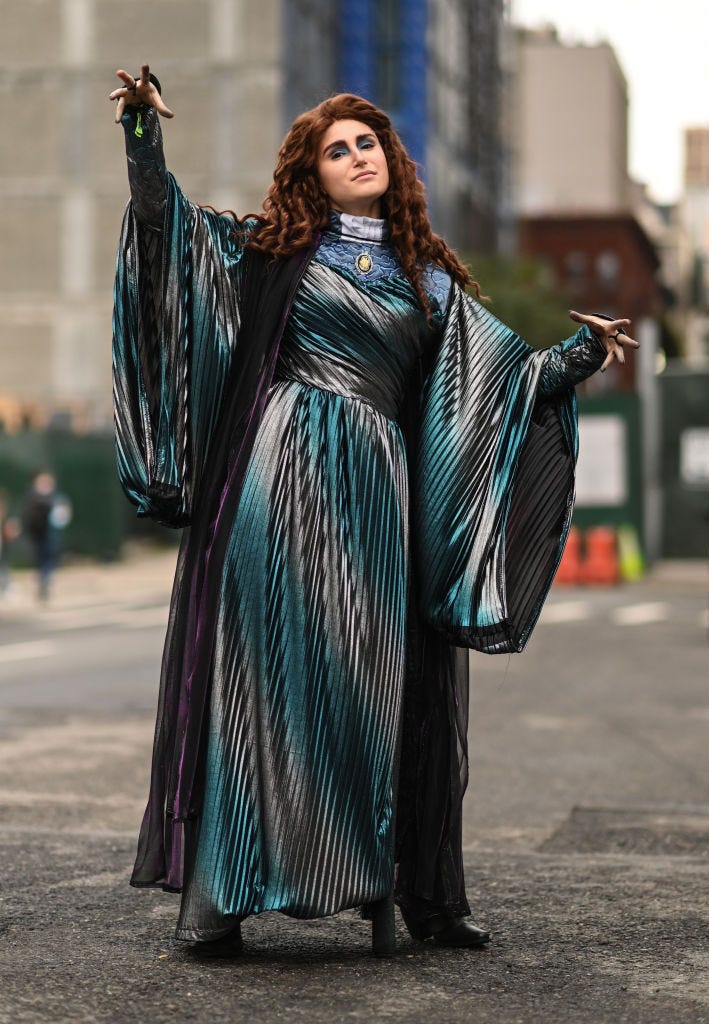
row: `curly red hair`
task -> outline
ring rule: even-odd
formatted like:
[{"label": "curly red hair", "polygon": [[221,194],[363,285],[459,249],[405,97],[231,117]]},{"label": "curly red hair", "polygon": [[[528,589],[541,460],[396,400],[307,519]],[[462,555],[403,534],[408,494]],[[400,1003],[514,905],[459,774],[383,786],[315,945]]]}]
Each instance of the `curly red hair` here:
[{"label": "curly red hair", "polygon": [[383,212],[388,222],[391,242],[397,253],[404,272],[414,288],[424,309],[428,312],[428,300],[422,285],[423,274],[429,262],[440,266],[461,286],[471,285],[480,297],[479,287],[466,268],[441,237],[433,233],[427,212],[424,186],[418,176],[416,165],[406,151],[387,114],[371,103],[357,95],[345,93],[333,96],[301,115],[294,121],[281,146],[271,185],[266,195],[258,224],[250,229],[247,242],[253,249],[279,257],[285,257],[311,244],[315,234],[327,225],[329,214],[329,199],[320,182],[317,169],[319,145],[326,130],[337,120],[354,120],[364,123],[376,134],[386,157],[390,179],[389,186],[383,198]]}]

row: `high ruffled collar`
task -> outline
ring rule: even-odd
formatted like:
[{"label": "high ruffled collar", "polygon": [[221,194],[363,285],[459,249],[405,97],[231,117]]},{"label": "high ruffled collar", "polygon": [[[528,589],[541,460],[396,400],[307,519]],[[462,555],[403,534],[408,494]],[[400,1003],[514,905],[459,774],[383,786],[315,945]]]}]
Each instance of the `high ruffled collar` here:
[{"label": "high ruffled collar", "polygon": [[327,229],[328,231],[339,235],[346,239],[355,239],[359,241],[378,242],[385,241],[389,236],[389,230],[387,222],[383,219],[355,216],[331,209]]}]

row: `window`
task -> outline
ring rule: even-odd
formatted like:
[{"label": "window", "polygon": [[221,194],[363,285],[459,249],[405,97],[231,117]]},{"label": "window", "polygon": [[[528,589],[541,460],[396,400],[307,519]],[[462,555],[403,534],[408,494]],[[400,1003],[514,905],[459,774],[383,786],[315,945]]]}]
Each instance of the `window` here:
[{"label": "window", "polygon": [[614,290],[618,287],[620,272],[620,260],[616,253],[610,250],[605,250],[598,255],[596,262],[596,271],[599,282],[608,290]]}]

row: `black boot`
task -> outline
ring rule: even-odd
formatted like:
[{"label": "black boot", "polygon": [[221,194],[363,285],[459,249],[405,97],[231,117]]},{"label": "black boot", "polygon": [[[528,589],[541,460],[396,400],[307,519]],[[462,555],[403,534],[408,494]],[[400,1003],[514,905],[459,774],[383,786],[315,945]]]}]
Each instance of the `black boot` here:
[{"label": "black boot", "polygon": [[446,914],[439,914],[422,920],[412,917],[409,913],[402,910],[402,917],[411,937],[423,942],[428,938],[433,937],[435,943],[443,946],[457,948],[474,948],[483,946],[489,942],[491,937],[489,931],[480,928],[462,916],[457,917]]},{"label": "black boot", "polygon": [[240,921],[227,933],[214,940],[200,941],[193,943],[190,947],[191,952],[199,957],[208,958],[231,958],[239,956],[243,950],[243,942],[241,932]]},{"label": "black boot", "polygon": [[375,956],[392,956],[395,952],[395,921],[393,896],[391,895],[369,905],[369,912],[372,924],[372,950]]}]

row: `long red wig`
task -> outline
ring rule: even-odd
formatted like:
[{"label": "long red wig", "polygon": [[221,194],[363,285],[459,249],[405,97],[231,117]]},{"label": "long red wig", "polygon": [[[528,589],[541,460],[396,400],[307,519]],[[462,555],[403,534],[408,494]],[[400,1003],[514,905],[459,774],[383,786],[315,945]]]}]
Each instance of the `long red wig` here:
[{"label": "long red wig", "polygon": [[437,264],[462,286],[471,285],[480,296],[479,288],[467,269],[444,241],[432,231],[427,211],[424,186],[418,176],[416,165],[406,151],[387,114],[368,101],[354,94],[339,94],[328,99],[298,117],[291,126],[280,149],[272,183],[266,195],[258,224],[250,231],[248,244],[253,248],[276,257],[285,257],[310,244],[315,233],[327,225],[329,214],[329,199],[320,182],[317,170],[319,146],[324,133],[335,121],[348,119],[365,123],[376,135],[386,156],[390,179],[389,186],[383,198],[383,215],[387,218],[391,242],[397,253],[404,272],[413,286],[424,309],[428,312],[428,300],[422,285],[422,278],[428,263]]}]

